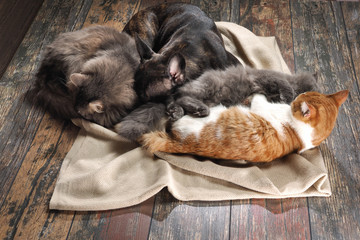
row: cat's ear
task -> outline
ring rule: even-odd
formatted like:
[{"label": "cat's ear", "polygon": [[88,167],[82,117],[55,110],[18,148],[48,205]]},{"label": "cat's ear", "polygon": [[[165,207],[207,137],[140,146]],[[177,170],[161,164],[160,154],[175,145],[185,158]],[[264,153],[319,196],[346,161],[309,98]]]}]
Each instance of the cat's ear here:
[{"label": "cat's ear", "polygon": [[301,105],[301,111],[304,118],[309,119],[309,118],[314,116],[316,112],[315,108],[311,105],[305,102],[302,102]]},{"label": "cat's ear", "polygon": [[135,37],[136,46],[139,54],[142,61],[145,60],[151,59],[151,57],[156,53],[136,34]]},{"label": "cat's ear", "polygon": [[185,65],[186,67],[185,58],[180,54],[175,54],[170,58],[168,66],[168,70],[169,74],[176,84],[179,85],[183,84],[185,80]]},{"label": "cat's ear", "polygon": [[349,92],[349,90],[343,90],[341,91],[340,91],[336,93],[329,95],[330,97],[334,99],[338,107],[344,103],[348,96]]},{"label": "cat's ear", "polygon": [[71,74],[68,82],[67,85],[68,88],[73,91],[77,89],[84,84],[84,83],[88,81],[89,79],[88,75],[80,73],[74,73],[72,74]]},{"label": "cat's ear", "polygon": [[89,103],[89,107],[91,111],[91,112],[102,113],[104,112],[104,106],[102,101],[100,100],[96,100],[94,101],[93,101]]}]

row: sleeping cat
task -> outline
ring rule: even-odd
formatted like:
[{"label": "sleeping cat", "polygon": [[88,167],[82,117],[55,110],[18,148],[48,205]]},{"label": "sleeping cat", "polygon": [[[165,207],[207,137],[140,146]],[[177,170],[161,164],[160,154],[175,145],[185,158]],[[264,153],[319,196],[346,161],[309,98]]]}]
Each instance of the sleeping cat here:
[{"label": "sleeping cat", "polygon": [[244,104],[247,98],[251,95],[257,93],[264,94],[270,102],[276,102],[289,103],[293,101],[295,97],[301,93],[318,90],[315,75],[308,73],[301,73],[292,75],[270,70],[262,70],[239,66],[231,66],[224,70],[208,70],[198,78],[184,85],[177,89],[174,95],[175,102],[170,103],[166,108],[172,120],[177,120],[185,114],[189,114],[194,116],[203,117],[209,115],[209,108],[221,104],[227,107],[239,104]]},{"label": "sleeping cat", "polygon": [[[125,26],[124,31],[135,38],[138,51],[141,57],[141,62],[135,74],[135,82],[134,87],[142,103],[153,102],[148,109],[146,103],[127,116],[127,120],[119,123],[115,127],[117,133],[131,140],[135,140],[143,134],[152,130],[151,126],[155,122],[159,122],[162,118],[167,117],[164,105],[167,97],[172,94],[175,89],[186,82],[199,76],[207,69],[223,69],[229,66],[239,64],[238,60],[231,54],[225,50],[223,40],[214,22],[202,11],[197,7],[189,4],[181,3],[166,3],[150,7],[135,14]],[[137,115],[140,111],[142,116],[149,116],[142,119]]]},{"label": "sleeping cat", "polygon": [[263,94],[255,94],[252,99],[250,109],[241,105],[228,108],[221,105],[211,108],[209,116],[202,118],[193,118],[188,115],[173,123],[170,133],[158,131],[146,134],[141,137],[140,141],[146,149],[152,153],[159,151],[171,153],[186,153],[219,159],[242,160],[253,162],[269,162],[295,151],[300,153],[318,145],[329,136],[335,124],[339,107],[347,98],[349,91],[345,90],[336,93],[327,95],[316,92],[309,92],[301,94],[290,104],[269,103]]},{"label": "sleeping cat", "polygon": [[133,109],[138,99],[133,87],[134,81],[134,73],[141,60],[137,51],[134,39],[127,34],[119,32],[115,29],[103,26],[94,26],[77,31],[60,34],[51,44],[46,47],[42,61],[36,76],[35,91],[37,95],[37,101],[44,106],[54,115],[66,119],[81,117],[97,123],[106,127],[110,127],[117,123]]},{"label": "sleeping cat", "polygon": [[123,30],[135,38],[137,47],[141,58],[141,62],[135,74],[135,88],[139,96],[143,101],[158,100],[171,94],[173,89],[189,80],[197,78],[207,69],[223,69],[228,66],[240,64],[239,62],[232,54],[225,50],[223,39],[213,20],[208,17],[201,9],[194,5],[183,3],[166,3],[150,7],[135,14],[127,24]]}]

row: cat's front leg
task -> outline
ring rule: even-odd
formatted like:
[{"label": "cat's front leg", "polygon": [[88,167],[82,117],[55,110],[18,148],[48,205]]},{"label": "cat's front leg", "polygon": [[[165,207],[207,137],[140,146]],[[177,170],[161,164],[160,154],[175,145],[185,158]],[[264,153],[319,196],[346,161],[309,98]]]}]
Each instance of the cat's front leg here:
[{"label": "cat's front leg", "polygon": [[168,104],[167,105],[166,111],[171,121],[176,121],[185,115],[184,109],[178,104],[176,102],[172,102]]},{"label": "cat's front leg", "polygon": [[178,104],[175,102],[175,98],[174,95],[172,95],[168,97],[165,102],[166,106],[166,113],[168,116],[170,121],[176,121],[185,115],[184,109]]},{"label": "cat's front leg", "polygon": [[209,115],[210,111],[209,107],[206,104],[200,100],[188,96],[184,96],[176,100],[176,103],[182,107],[185,111],[185,113],[193,116],[200,117],[205,117]]}]

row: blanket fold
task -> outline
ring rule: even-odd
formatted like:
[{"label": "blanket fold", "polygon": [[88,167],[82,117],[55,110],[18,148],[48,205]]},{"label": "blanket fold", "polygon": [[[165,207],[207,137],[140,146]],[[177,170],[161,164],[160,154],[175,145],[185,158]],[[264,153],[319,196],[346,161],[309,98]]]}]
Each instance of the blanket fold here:
[{"label": "blanket fold", "polygon": [[[230,161],[215,161],[200,159],[187,155],[174,155],[163,153],[157,153],[155,157],[150,156],[136,144],[128,141],[110,130],[82,119],[74,119],[73,123],[81,128],[76,140],[63,162],[50,203],[50,209],[71,210],[79,211],[116,209],[136,205],[153,196],[166,186],[175,198],[185,201],[195,200],[206,201],[213,201],[255,198],[278,198],[320,196],[331,196],[331,191],[327,173],[322,156],[318,148],[307,151],[302,154],[291,154],[283,158],[267,164],[246,164]],[[282,57],[274,37],[259,37],[237,24],[225,22],[216,22],[217,26],[222,34],[227,50],[231,52],[245,65],[260,69],[270,69],[290,73]]]}]

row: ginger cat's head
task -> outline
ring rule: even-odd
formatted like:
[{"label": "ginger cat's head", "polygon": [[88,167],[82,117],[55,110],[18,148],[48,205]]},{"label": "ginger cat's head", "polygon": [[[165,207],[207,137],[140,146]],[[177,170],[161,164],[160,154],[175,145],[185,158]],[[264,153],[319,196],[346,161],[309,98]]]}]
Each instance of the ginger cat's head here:
[{"label": "ginger cat's head", "polygon": [[348,90],[344,90],[333,94],[323,94],[316,92],[308,92],[301,94],[291,103],[292,113],[295,118],[310,125],[314,130],[312,136],[312,145],[317,146],[330,135],[331,132],[335,125],[339,107],[344,103],[348,96],[349,92]]}]

